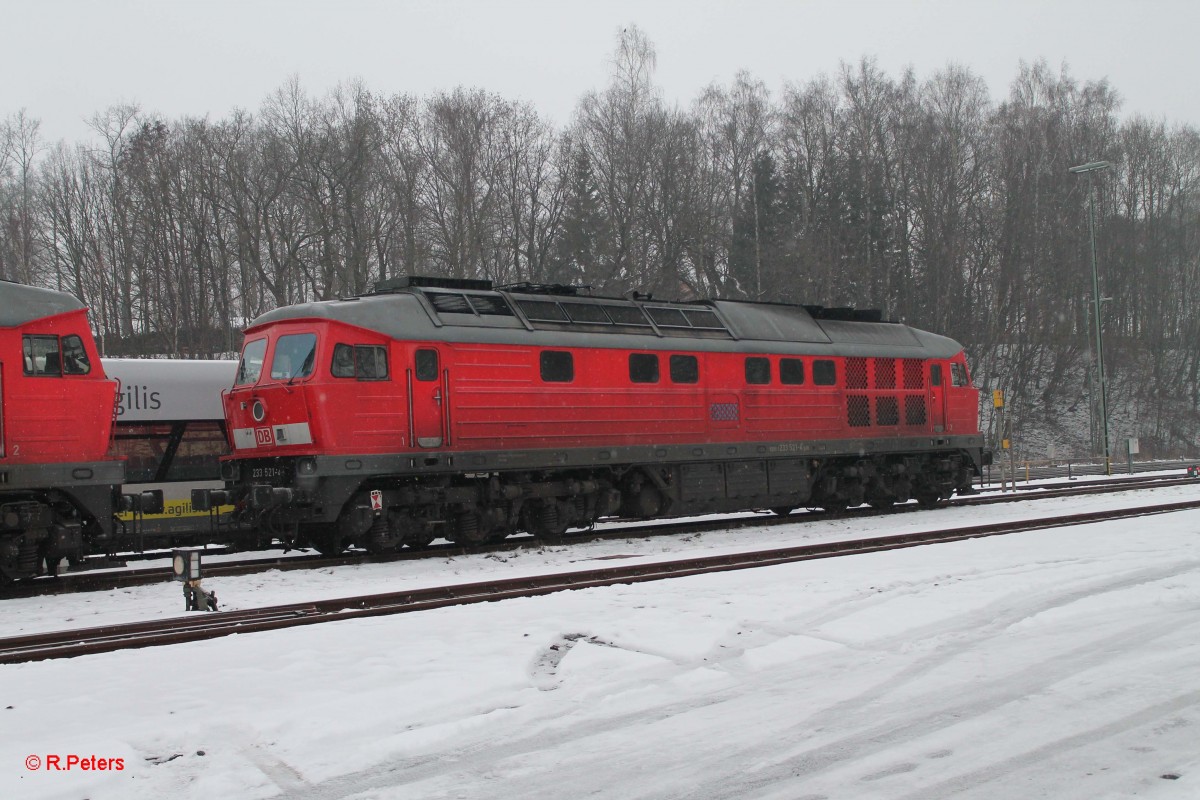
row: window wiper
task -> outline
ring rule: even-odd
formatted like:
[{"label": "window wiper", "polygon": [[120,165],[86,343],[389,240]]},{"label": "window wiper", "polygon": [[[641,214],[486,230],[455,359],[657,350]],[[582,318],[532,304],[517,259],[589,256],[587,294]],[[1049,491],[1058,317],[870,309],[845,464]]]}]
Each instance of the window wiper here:
[{"label": "window wiper", "polygon": [[293,373],[289,378],[286,385],[290,387],[298,377],[306,373],[311,369],[315,355],[315,346],[307,355],[305,359],[302,363]]}]

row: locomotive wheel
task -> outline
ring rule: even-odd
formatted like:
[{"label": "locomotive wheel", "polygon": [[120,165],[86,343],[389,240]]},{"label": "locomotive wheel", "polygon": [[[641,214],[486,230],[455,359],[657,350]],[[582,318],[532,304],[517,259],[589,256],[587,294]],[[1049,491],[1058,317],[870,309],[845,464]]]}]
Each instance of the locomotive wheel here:
[{"label": "locomotive wheel", "polygon": [[940,503],[941,497],[939,491],[935,490],[919,490],[915,495],[918,505],[922,508],[936,508]]},{"label": "locomotive wheel", "polygon": [[340,554],[345,546],[343,537],[337,527],[332,527],[313,533],[310,537],[313,546],[321,555],[332,556]]},{"label": "locomotive wheel", "polygon": [[417,550],[422,550],[428,548],[435,538],[432,534],[421,534],[404,540],[404,545],[410,549]]},{"label": "locomotive wheel", "polygon": [[778,516],[789,516],[794,509],[794,506],[777,506],[770,509],[772,513]]},{"label": "locomotive wheel", "polygon": [[553,500],[547,500],[537,506],[526,506],[524,510],[526,514],[526,529],[545,543],[554,544],[561,544],[568,526],[567,519],[563,505]]},{"label": "locomotive wheel", "polygon": [[866,500],[869,506],[873,509],[883,511],[891,508],[895,501],[894,496],[881,490],[877,491],[868,492]]},{"label": "locomotive wheel", "polygon": [[469,510],[456,515],[453,519],[451,539],[457,544],[467,546],[480,545],[488,540],[490,531],[482,514],[473,510]]},{"label": "locomotive wheel", "polygon": [[493,529],[487,539],[487,543],[498,543],[502,542],[513,532],[511,529],[504,527],[499,527]]}]

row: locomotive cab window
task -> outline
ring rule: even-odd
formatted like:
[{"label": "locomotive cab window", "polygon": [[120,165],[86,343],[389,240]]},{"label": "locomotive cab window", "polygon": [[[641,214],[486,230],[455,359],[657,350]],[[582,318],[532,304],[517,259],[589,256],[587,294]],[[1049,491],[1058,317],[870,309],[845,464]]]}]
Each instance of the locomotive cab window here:
[{"label": "locomotive cab window", "polygon": [[684,384],[694,384],[699,382],[699,371],[697,357],[688,355],[671,355],[669,361],[671,379],[673,383]]},{"label": "locomotive cab window", "polygon": [[60,354],[58,337],[53,335],[24,335],[23,340],[23,349],[24,371],[27,376],[60,377],[62,373],[62,366]]},{"label": "locomotive cab window", "polygon": [[965,364],[959,363],[951,363],[951,384],[955,387],[964,387],[969,385],[969,380]]},{"label": "locomotive cab window", "polygon": [[935,364],[931,366],[930,380],[931,386],[938,387],[942,385],[942,369],[940,364]]},{"label": "locomotive cab window", "polygon": [[747,384],[756,385],[764,385],[771,383],[771,372],[769,359],[764,357],[749,357],[745,359],[745,380]]},{"label": "locomotive cab window", "polygon": [[573,363],[573,357],[570,352],[558,351],[541,351],[540,356],[540,371],[542,380],[546,382],[572,382],[574,378]]},{"label": "locomotive cab window", "polygon": [[64,374],[73,375],[85,375],[90,373],[90,362],[82,339],[77,335],[69,335],[62,338],[61,346],[62,354],[62,365]]},{"label": "locomotive cab window", "polygon": [[417,380],[426,382],[436,380],[438,376],[438,354],[436,350],[430,349],[418,349],[415,354],[414,360],[415,376]]},{"label": "locomotive cab window", "polygon": [[267,342],[266,338],[249,341],[243,349],[242,356],[234,385],[251,385],[257,382],[262,370]]},{"label": "locomotive cab window", "polygon": [[292,334],[281,336],[276,342],[271,367],[270,377],[275,380],[291,381],[310,376],[314,371],[316,343],[317,339],[316,334],[306,333],[304,334]]},{"label": "locomotive cab window", "polygon": [[659,363],[658,356],[654,354],[632,353],[629,357],[629,375],[631,383],[657,383],[659,379]]},{"label": "locomotive cab window", "polygon": [[385,347],[370,345],[352,345],[338,343],[334,349],[331,373],[334,377],[345,378],[355,378],[362,381],[375,380],[386,380],[388,376],[387,352]]},{"label": "locomotive cab window", "polygon": [[781,358],[779,364],[779,375],[780,383],[786,385],[803,385],[805,381],[805,376],[804,363],[801,359],[785,358]]},{"label": "locomotive cab window", "polygon": [[836,385],[836,364],[832,360],[818,359],[813,361],[813,381],[815,385],[831,386]]}]

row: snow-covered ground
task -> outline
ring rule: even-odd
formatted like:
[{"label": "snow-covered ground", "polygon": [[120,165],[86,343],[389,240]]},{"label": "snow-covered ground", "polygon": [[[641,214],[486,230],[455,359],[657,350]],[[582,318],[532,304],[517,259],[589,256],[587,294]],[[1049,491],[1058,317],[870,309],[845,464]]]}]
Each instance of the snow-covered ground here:
[{"label": "snow-covered ground", "polygon": [[[1200,798],[1200,511],[937,546],[339,623],[68,660],[0,667],[0,797],[5,798],[559,798],[1058,798]],[[1200,497],[1199,485],[1104,497],[1059,499],[658,539],[591,543],[489,556],[360,566],[316,572],[274,572],[212,581],[226,607],[236,608],[602,565],[607,558],[650,559],[792,544]],[[96,594],[3,601],[0,635],[179,614],[179,587],[164,584]],[[46,770],[48,756],[122,759],[121,771]]]}]

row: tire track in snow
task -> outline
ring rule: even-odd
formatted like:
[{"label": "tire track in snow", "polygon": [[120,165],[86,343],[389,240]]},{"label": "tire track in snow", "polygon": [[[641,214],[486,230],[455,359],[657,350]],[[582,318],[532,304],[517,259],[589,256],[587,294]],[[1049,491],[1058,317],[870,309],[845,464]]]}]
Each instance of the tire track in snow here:
[{"label": "tire track in snow", "polygon": [[1193,691],[1172,698],[1092,729],[1055,740],[980,768],[960,774],[900,797],[895,800],[937,800],[961,797],[967,791],[1028,770],[1032,766],[1040,764],[1070,752],[1114,737],[1200,705],[1200,691]]},{"label": "tire track in snow", "polygon": [[[1177,622],[1151,627],[1140,626],[1025,668],[1023,680],[1011,675],[974,702],[949,706],[899,724],[877,726],[800,754],[789,754],[786,747],[755,744],[749,754],[758,762],[775,758],[780,763],[751,775],[742,773],[736,784],[727,780],[704,784],[706,797],[739,797],[752,788],[768,788],[780,781],[793,781],[798,774],[815,774],[848,759],[859,758],[981,715],[1079,671],[1080,659],[1112,653],[1114,648],[1142,644],[1180,630]],[[405,759],[336,778],[285,795],[303,800],[330,800],[377,789],[410,785],[462,770],[478,775],[504,770],[500,762],[629,728],[638,728],[684,713],[738,699],[746,690],[740,685],[681,701],[578,723],[568,716],[555,727],[553,720],[526,720],[514,724],[517,730],[488,730],[477,734],[477,741],[444,753]],[[951,647],[943,648],[901,672],[901,682],[909,682],[938,665],[947,663],[979,642],[996,635],[1021,619],[1107,591],[1116,591],[1196,569],[1200,564],[1192,562],[1163,570],[1141,570],[1110,581],[1093,582],[1064,591],[1047,592],[1014,605],[1009,597],[992,604],[1000,618],[985,626],[977,625],[982,609],[926,627],[926,636],[959,632],[967,624],[969,632]],[[887,694],[895,684],[886,681],[863,694],[830,707],[790,728],[800,737],[834,714],[848,714]],[[686,664],[666,664],[654,669],[668,679],[679,675],[680,669],[707,668],[741,657],[744,647]],[[537,775],[515,781],[510,792],[536,794],[541,783]],[[572,791],[585,794],[589,783],[586,776],[572,775]],[[612,775],[602,770],[594,790],[612,789]],[[788,635],[805,635],[803,630],[792,630],[792,620],[784,627],[772,626]],[[743,755],[731,757],[728,747],[719,762],[737,764]],[[873,605],[874,593],[844,616]],[[842,616],[835,607],[821,611],[827,621]],[[540,729],[535,735],[521,735],[519,729],[531,726]],[[561,705],[547,708],[548,716],[562,715]],[[797,774],[795,763],[798,757],[804,765]],[[927,585],[906,590],[915,592]]]},{"label": "tire track in snow", "polygon": [[[727,779],[709,785],[712,797],[745,797],[750,790],[773,790],[781,784],[815,776],[841,765],[866,758],[983,716],[1013,702],[1020,701],[1080,672],[1092,669],[1158,639],[1177,634],[1195,620],[1195,609],[1180,611],[1156,625],[1138,625],[1056,656],[1028,665],[1018,672],[988,682],[972,684],[970,699],[962,702],[960,694],[947,697],[946,692],[935,692],[905,701],[921,712],[894,722],[889,721],[849,732],[834,740],[803,749],[786,745],[755,747],[750,751],[758,762],[766,760],[773,763],[752,773],[743,773],[735,783]],[[815,719],[810,717],[775,735],[774,741],[793,742],[811,734],[819,722],[845,727],[846,717],[836,719],[830,715],[835,705]]]}]

